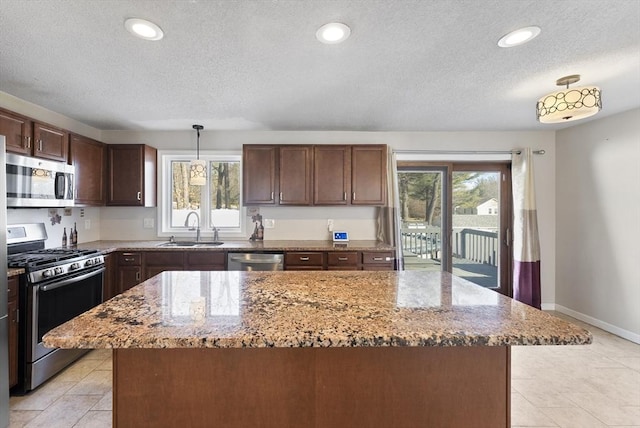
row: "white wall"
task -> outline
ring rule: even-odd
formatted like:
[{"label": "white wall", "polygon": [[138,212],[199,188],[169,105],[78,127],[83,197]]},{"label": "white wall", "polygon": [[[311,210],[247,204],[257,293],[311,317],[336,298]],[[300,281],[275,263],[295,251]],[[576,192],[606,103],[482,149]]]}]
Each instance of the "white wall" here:
[{"label": "white wall", "polygon": [[557,132],[557,169],[556,174],[557,214],[556,218],[557,234],[556,306],[562,311],[640,343],[640,108],[594,121]]}]

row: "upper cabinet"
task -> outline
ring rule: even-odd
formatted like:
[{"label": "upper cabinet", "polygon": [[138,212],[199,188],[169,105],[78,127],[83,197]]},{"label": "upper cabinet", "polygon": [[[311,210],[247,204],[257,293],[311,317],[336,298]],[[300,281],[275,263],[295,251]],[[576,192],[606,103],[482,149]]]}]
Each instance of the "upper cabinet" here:
[{"label": "upper cabinet", "polygon": [[382,205],[386,203],[387,158],[387,145],[305,145],[244,145],[243,150],[243,200],[245,205]]},{"label": "upper cabinet", "polygon": [[352,146],[351,153],[352,166],[351,181],[351,204],[356,205],[384,205],[386,201],[387,161],[387,148],[383,145],[360,145],[356,146]]},{"label": "upper cabinet", "polygon": [[10,152],[57,161],[67,161],[68,145],[68,141],[69,135],[67,131],[47,124],[31,120],[32,119],[4,110],[0,110],[0,135],[5,135],[6,139],[6,150]]},{"label": "upper cabinet", "polygon": [[324,145],[320,146],[314,146],[314,205],[349,205],[351,196],[351,146],[329,145]]},{"label": "upper cabinet", "polygon": [[107,206],[137,206],[152,207],[156,206],[156,186],[157,150],[149,146],[137,144],[108,145],[108,183]]},{"label": "upper cabinet", "polygon": [[278,146],[258,145],[243,145],[243,201],[244,205],[276,205],[275,195],[279,193],[279,189],[277,180]]},{"label": "upper cabinet", "polygon": [[310,205],[312,201],[312,180],[313,158],[313,146],[303,146],[292,145],[279,147],[279,192],[278,203],[281,205]]},{"label": "upper cabinet", "polygon": [[107,149],[105,144],[79,135],[72,134],[70,137],[69,162],[75,169],[75,203],[79,205],[92,206],[100,206],[105,204],[106,184],[105,176],[106,172],[107,156]]},{"label": "upper cabinet", "polygon": [[4,135],[6,138],[6,151],[26,155],[32,155],[32,123],[30,119],[5,110],[0,109],[0,135]]}]

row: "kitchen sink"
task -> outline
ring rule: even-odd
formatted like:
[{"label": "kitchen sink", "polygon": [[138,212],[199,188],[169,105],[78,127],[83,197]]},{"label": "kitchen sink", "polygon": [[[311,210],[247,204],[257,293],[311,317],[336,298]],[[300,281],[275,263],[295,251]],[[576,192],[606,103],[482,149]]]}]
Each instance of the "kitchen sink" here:
[{"label": "kitchen sink", "polygon": [[158,245],[158,247],[207,247],[218,246],[223,244],[223,242],[215,241],[169,241],[171,242],[166,242]]}]

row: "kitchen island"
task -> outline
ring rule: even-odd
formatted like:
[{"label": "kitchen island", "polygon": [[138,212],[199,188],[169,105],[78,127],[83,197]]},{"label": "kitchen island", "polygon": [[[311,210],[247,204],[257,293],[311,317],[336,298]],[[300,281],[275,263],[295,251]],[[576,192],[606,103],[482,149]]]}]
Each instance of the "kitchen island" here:
[{"label": "kitchen island", "polygon": [[44,338],[45,345],[64,348],[114,348],[114,427],[144,426],[245,427],[510,427],[510,345],[566,345],[591,343],[589,331],[444,272],[163,272],[162,273],[49,332]]}]

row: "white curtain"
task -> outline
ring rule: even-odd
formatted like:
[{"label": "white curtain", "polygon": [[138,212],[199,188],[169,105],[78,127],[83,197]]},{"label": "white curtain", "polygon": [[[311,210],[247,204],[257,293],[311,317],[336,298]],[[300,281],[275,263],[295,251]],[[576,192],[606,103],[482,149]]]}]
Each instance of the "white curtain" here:
[{"label": "white curtain", "polygon": [[390,147],[388,147],[387,160],[387,201],[386,206],[377,208],[377,227],[376,234],[377,240],[395,246],[396,268],[402,271],[401,244],[398,238],[399,234],[399,224],[397,216],[398,215],[399,199],[397,179],[397,167],[396,156]]},{"label": "white curtain", "polygon": [[513,298],[539,309],[541,308],[540,255],[536,205],[534,183],[534,177],[532,151],[529,147],[512,154],[512,177],[514,218],[513,227]]}]

